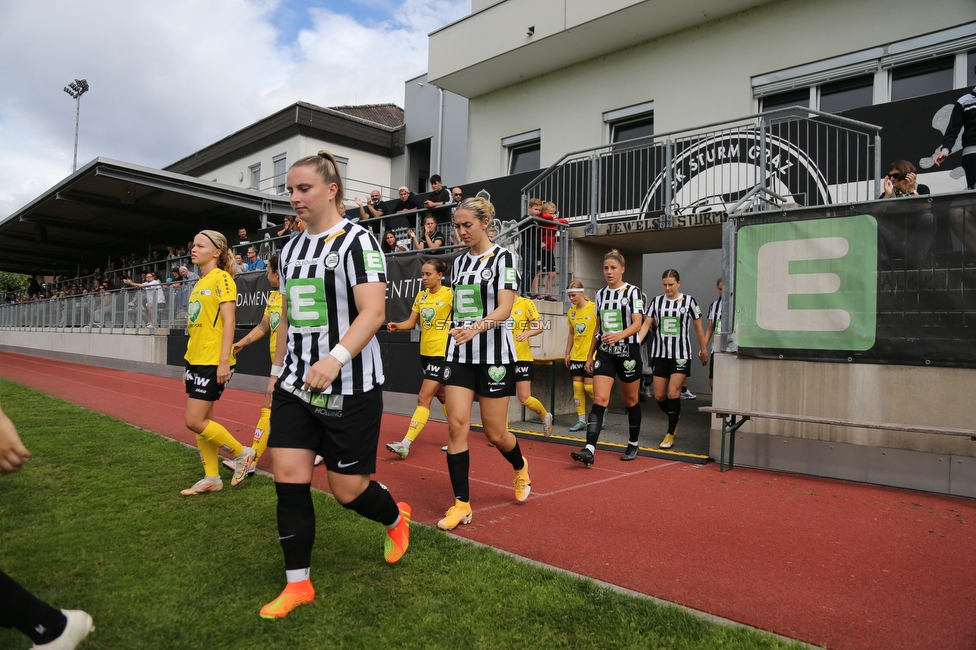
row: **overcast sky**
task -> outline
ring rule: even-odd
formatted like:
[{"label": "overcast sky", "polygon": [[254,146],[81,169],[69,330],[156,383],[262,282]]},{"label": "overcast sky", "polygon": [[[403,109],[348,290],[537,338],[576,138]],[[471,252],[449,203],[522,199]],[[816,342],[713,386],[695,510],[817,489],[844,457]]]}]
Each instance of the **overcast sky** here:
[{"label": "overcast sky", "polygon": [[62,89],[75,78],[86,78],[91,89],[81,99],[78,167],[99,156],[158,168],[165,166],[253,122],[299,100],[325,106],[376,103],[403,104],[404,81],[427,71],[427,33],[470,12],[469,0],[87,0],[0,0],[0,222],[71,173],[76,103]]}]

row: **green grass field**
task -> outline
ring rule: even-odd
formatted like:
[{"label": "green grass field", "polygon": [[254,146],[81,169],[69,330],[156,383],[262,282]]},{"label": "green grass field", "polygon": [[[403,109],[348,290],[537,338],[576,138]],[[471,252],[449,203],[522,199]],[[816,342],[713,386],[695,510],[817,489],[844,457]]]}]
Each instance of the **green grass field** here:
[{"label": "green grass field", "polygon": [[[82,649],[355,648],[763,648],[800,647],[751,630],[714,625],[682,611],[618,593],[587,581],[533,566],[425,526],[413,526],[411,548],[399,565],[387,566],[382,558],[383,528],[341,508],[327,493],[314,493],[318,527],[311,572],[317,600],[279,621],[262,620],[257,613],[285,584],[275,521],[275,495],[272,480],[260,476],[231,491],[226,472],[224,492],[190,499],[178,493],[201,476],[197,450],[3,380],[0,384],[0,402],[34,456],[22,472],[0,477],[0,567],[40,597],[61,608],[83,608],[94,617],[96,629]],[[30,648],[28,640],[15,631],[0,629],[0,649]]]}]

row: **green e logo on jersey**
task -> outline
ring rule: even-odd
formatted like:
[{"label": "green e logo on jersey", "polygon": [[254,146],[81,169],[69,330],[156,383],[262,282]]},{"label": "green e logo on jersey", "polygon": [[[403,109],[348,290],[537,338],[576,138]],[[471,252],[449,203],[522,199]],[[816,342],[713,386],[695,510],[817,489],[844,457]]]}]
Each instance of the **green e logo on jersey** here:
[{"label": "green e logo on jersey", "polygon": [[742,227],[738,232],[737,298],[735,327],[739,345],[746,347],[840,350],[869,350],[875,343],[877,310],[877,221],[869,215]]},{"label": "green e logo on jersey", "polygon": [[602,330],[605,332],[617,332],[623,330],[623,317],[620,309],[609,309],[600,311]]},{"label": "green e logo on jersey", "polygon": [[457,318],[462,319],[476,319],[484,316],[484,309],[481,296],[481,285],[477,284],[468,284],[464,285],[457,285],[454,290],[454,313]]},{"label": "green e logo on jersey", "polygon": [[676,336],[680,335],[681,329],[681,320],[680,316],[662,316],[660,320],[660,331],[663,336]]},{"label": "green e logo on jersey", "polygon": [[385,273],[385,260],[383,255],[380,251],[374,250],[364,250],[363,253],[364,271],[371,272]]},{"label": "green e logo on jersey", "polygon": [[287,280],[288,316],[290,323],[298,327],[310,326],[319,327],[328,327],[328,310],[325,297],[324,282],[323,278],[299,278]]},{"label": "green e logo on jersey", "polygon": [[504,285],[505,284],[517,284],[517,276],[516,269],[512,267],[504,267],[502,275]]}]

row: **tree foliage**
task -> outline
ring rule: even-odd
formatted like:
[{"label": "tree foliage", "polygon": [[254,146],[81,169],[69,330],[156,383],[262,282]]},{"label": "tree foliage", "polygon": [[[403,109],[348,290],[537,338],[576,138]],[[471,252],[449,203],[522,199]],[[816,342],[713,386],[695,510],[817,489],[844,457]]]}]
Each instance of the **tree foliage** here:
[{"label": "tree foliage", "polygon": [[20,274],[0,272],[0,292],[5,293],[21,293],[27,291],[29,280],[28,276]]}]

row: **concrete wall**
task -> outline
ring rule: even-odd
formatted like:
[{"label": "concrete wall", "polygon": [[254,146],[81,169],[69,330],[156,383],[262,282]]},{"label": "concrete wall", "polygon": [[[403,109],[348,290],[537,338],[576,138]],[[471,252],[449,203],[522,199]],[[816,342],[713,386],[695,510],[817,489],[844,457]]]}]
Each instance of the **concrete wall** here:
[{"label": "concrete wall", "polygon": [[[427,82],[427,75],[423,75],[405,82],[404,106],[405,110],[405,137],[407,145],[430,138],[431,155],[428,168],[432,174],[440,174],[447,188],[467,183],[468,99],[447,91],[441,93],[439,88]],[[411,181],[415,175],[410,175],[413,170],[403,169],[403,176],[398,178],[398,183],[413,187]],[[443,110],[440,104],[443,98]]]},{"label": "concrete wall", "polygon": [[[972,397],[976,392],[976,371],[969,369],[918,367],[869,364],[845,364],[751,359],[729,354],[716,355],[714,406],[742,410],[846,419],[853,421],[967,429],[974,430]],[[976,497],[976,442],[964,437],[789,422],[756,418],[745,423],[736,434],[736,464],[966,496]],[[710,455],[714,459],[721,457],[721,422],[714,418],[711,432]]]},{"label": "concrete wall", "polygon": [[505,155],[501,139],[540,128],[542,167],[549,166],[567,152],[606,144],[609,134],[601,116],[605,112],[653,100],[656,132],[665,132],[751,114],[756,107],[750,80],[752,76],[823,59],[972,21],[974,16],[972,0],[941,0],[936,11],[929,5],[908,0],[893,0],[887,3],[843,0],[789,0],[773,3],[605,56],[474,98],[470,100],[468,174],[472,178],[488,178],[505,174]]}]

